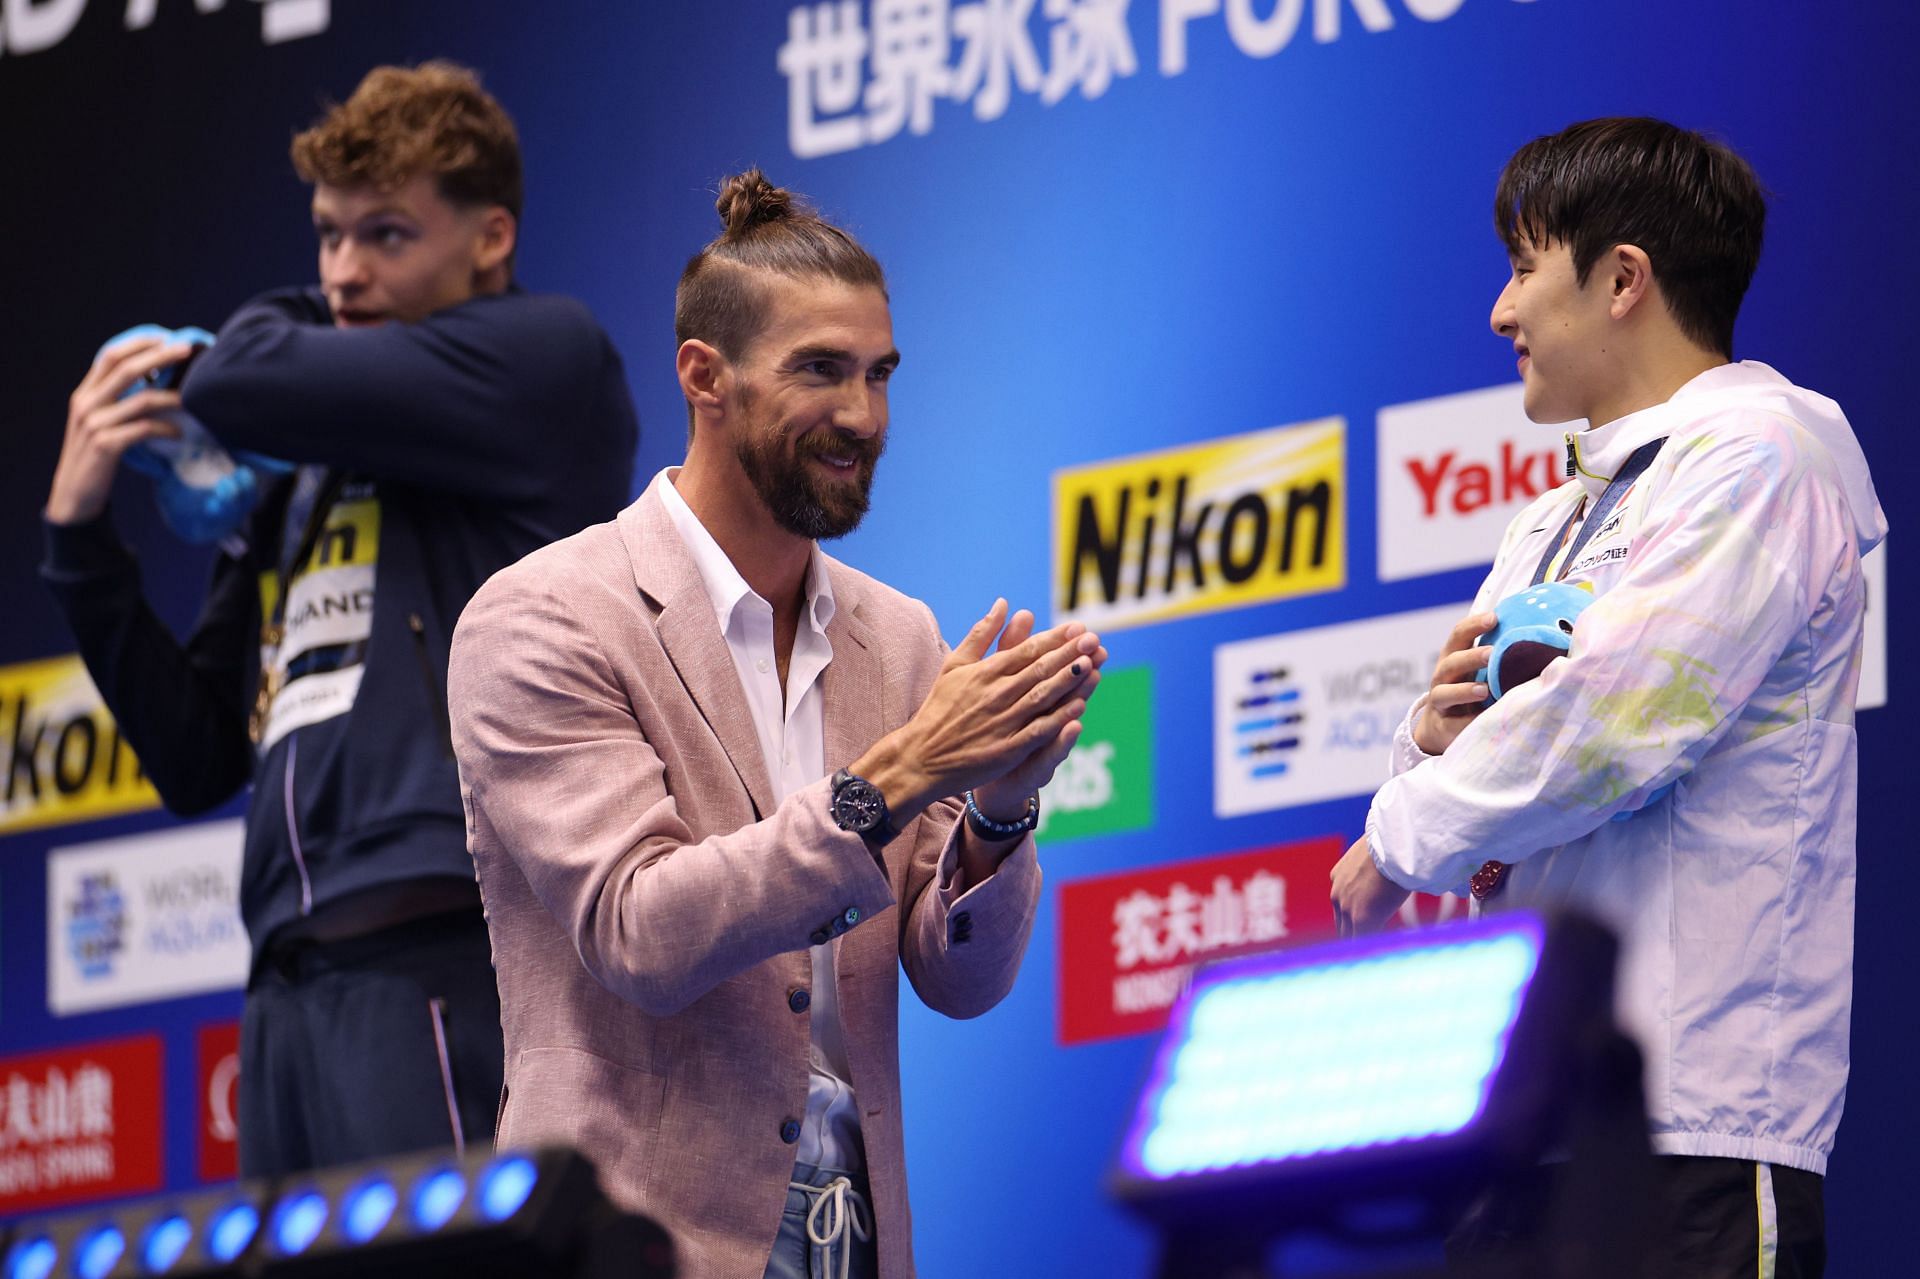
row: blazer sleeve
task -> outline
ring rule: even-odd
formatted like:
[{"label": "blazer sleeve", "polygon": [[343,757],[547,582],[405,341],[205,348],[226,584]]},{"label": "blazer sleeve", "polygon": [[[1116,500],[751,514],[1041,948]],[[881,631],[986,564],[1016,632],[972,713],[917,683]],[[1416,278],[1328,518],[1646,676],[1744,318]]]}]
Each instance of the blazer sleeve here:
[{"label": "blazer sleeve", "polygon": [[586,611],[559,597],[552,579],[513,571],[491,579],[464,613],[453,640],[449,676],[451,724],[476,859],[498,852],[512,859],[543,906],[570,936],[581,961],[604,987],[653,1016],[673,1015],[728,978],[782,953],[801,951],[897,904],[887,877],[861,837],[841,830],[830,819],[826,778],[792,794],[769,817],[728,834],[697,840],[679,811],[668,777],[686,771],[669,761],[670,744],[650,741],[632,706],[655,693],[624,687]]},{"label": "blazer sleeve", "polygon": [[[961,801],[947,798],[930,808],[914,825],[915,844],[908,874],[907,905],[900,917],[902,965],[916,993],[928,1007],[954,1018],[972,1018],[992,1009],[1012,988],[1033,929],[1042,877],[1033,838],[1026,834],[986,880],[960,892],[958,864],[960,841],[974,838],[963,823]],[[922,606],[925,623],[941,662],[948,653],[932,614]],[[917,689],[916,706],[927,690]]]}]

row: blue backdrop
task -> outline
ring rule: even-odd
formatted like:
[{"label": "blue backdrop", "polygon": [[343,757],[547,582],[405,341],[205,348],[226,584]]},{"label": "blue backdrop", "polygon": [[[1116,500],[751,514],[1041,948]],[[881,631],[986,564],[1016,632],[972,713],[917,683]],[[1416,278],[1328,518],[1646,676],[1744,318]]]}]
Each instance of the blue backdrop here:
[{"label": "blue backdrop", "polygon": [[[1056,1033],[1058,892],[1065,882],[1330,834],[1357,835],[1366,807],[1359,794],[1221,818],[1212,769],[1215,645],[1458,602],[1477,587],[1481,566],[1384,581],[1379,572],[1376,414],[1384,408],[1512,382],[1511,348],[1486,329],[1507,265],[1488,213],[1503,160],[1526,139],[1592,115],[1649,113],[1722,134],[1751,160],[1774,194],[1766,251],[1738,331],[1737,350],[1841,401],[1861,436],[1899,540],[1914,518],[1899,365],[1917,265],[1905,229],[1920,221],[1909,54],[1920,26],[1910,6],[1648,0],[1119,0],[1133,71],[1095,6],[1053,0],[981,7],[865,0],[851,8],[870,44],[854,85],[879,84],[860,107],[817,78],[797,124],[792,68],[832,44],[794,38],[788,5],[321,3],[324,30],[268,44],[260,23],[286,0],[204,13],[178,2],[134,30],[118,4],[78,1],[72,30],[49,47],[21,50],[15,3],[0,10],[0,242],[7,245],[5,442],[2,664],[72,651],[31,570],[66,397],[102,337],[140,320],[213,325],[252,291],[313,276],[303,191],[283,162],[287,136],[376,62],[448,56],[475,66],[520,122],[529,168],[521,280],[586,299],[624,353],[644,432],[635,489],[681,454],[685,421],[672,372],[671,296],[680,266],[717,228],[711,193],[719,176],[756,163],[854,230],[887,265],[902,363],[873,514],[835,553],[930,603],[951,637],[999,594],[1047,613],[1056,587],[1054,472],[1127,455],[1334,416],[1345,418],[1345,587],[1112,632],[1114,663],[1152,669],[1152,824],[1047,846],[1048,897],[1016,992],[987,1018],[955,1025],[911,1007],[903,1016],[909,1150],[920,1264],[927,1275],[1141,1273],[1148,1243],[1099,1188],[1152,1039],[1137,1035],[1064,1046]],[[1920,881],[1896,795],[1893,712],[1863,712],[1855,1075],[1828,1189],[1835,1275],[1898,1274],[1911,1254],[1900,1230],[1915,1126],[1905,1087],[1915,1045],[1907,915]],[[166,1179],[194,1180],[194,1028],[236,1012],[238,994],[208,995],[59,1018],[47,1010],[46,849],[169,824],[146,813],[0,839],[0,1041],[8,1053],[156,1028],[166,1044]],[[196,604],[204,560],[170,541],[131,488],[116,505],[164,613],[184,626]],[[914,23],[936,38],[919,67],[947,91],[890,133],[888,60],[912,58]],[[1025,20],[1007,41],[1005,109],[967,84],[969,42],[1006,10]],[[1882,608],[1895,638],[1912,611],[1911,578],[1896,546]],[[1895,669],[1888,701],[1912,695]]]}]

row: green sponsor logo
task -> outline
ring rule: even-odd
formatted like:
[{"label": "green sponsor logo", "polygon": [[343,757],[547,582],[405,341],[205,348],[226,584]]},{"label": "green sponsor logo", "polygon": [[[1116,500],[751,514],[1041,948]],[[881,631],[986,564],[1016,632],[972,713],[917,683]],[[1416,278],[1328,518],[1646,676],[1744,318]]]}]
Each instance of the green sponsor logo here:
[{"label": "green sponsor logo", "polygon": [[1153,743],[1152,670],[1148,666],[1106,671],[1086,713],[1085,728],[1074,749],[1041,794],[1041,821],[1035,835],[1049,843],[1086,836],[1145,828],[1153,824]]}]

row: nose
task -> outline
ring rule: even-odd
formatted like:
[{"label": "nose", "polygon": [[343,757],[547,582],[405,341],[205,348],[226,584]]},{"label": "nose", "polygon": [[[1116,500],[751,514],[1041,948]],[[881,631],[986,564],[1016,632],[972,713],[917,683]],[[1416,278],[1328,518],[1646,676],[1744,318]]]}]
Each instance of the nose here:
[{"label": "nose", "polygon": [[1511,276],[1496,298],[1489,319],[1490,326],[1493,332],[1504,338],[1512,339],[1517,334],[1517,325],[1514,315],[1513,295],[1516,282]]},{"label": "nose", "polygon": [[370,279],[364,257],[357,251],[352,239],[342,239],[338,244],[322,250],[320,265],[321,284],[324,291],[330,294],[352,295],[365,288]]},{"label": "nose", "polygon": [[869,438],[885,430],[888,415],[884,383],[862,378],[851,378],[834,411],[833,423],[836,428],[860,439]]}]

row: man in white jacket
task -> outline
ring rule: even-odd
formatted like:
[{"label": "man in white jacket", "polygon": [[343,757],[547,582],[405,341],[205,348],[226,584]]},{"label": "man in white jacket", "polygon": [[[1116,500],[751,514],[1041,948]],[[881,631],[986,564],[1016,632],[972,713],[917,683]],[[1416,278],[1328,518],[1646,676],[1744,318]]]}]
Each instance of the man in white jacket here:
[{"label": "man in white jacket", "polygon": [[[1642,1047],[1659,1198],[1674,1235],[1658,1248],[1660,1275],[1819,1275],[1825,1260],[1822,1182],[1842,1109],[1848,1068],[1857,769],[1854,711],[1865,599],[1860,559],[1886,532],[1863,454],[1839,406],[1756,362],[1730,363],[1734,320],[1759,256],[1765,205],[1755,174],[1731,149],[1657,120],[1615,119],[1581,123],[1523,146],[1502,173],[1494,216],[1513,263],[1490,323],[1515,348],[1530,418],[1567,424],[1568,483],[1534,501],[1511,523],[1473,610],[1448,636],[1430,688],[1399,726],[1390,779],[1373,800],[1365,832],[1332,873],[1335,916],[1349,932],[1379,925],[1411,891],[1471,887],[1480,910],[1575,908],[1607,921],[1623,939],[1619,1013]],[[1502,598],[1555,578],[1593,591],[1565,658],[1491,704],[1476,677],[1491,651],[1475,644]]]}]

